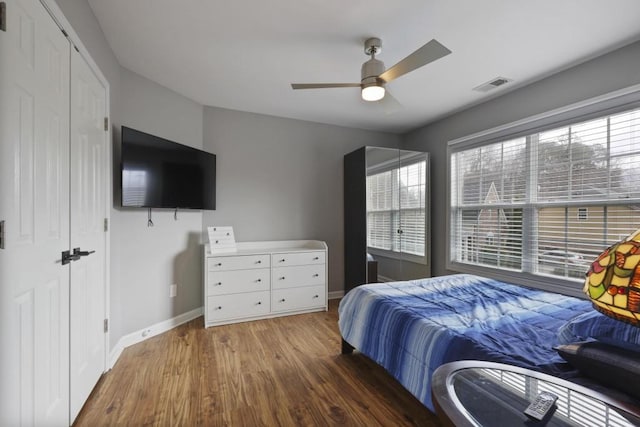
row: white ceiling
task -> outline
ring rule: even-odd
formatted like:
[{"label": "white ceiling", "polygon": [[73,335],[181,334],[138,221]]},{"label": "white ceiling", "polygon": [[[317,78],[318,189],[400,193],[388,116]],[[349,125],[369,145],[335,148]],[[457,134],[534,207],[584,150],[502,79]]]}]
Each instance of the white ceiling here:
[{"label": "white ceiling", "polygon": [[[89,0],[110,45],[122,66],[205,105],[352,127],[404,133],[441,117],[640,39],[640,0],[630,0],[268,0]],[[373,36],[382,38],[383,48],[379,57],[389,67],[434,37],[454,53],[387,84],[387,88],[402,105],[403,109],[389,115],[378,105],[361,101],[358,88],[292,91],[290,83],[360,82],[360,65],[369,58],[363,52],[363,40]],[[515,79],[511,83],[486,94],[471,89],[499,76]]]}]

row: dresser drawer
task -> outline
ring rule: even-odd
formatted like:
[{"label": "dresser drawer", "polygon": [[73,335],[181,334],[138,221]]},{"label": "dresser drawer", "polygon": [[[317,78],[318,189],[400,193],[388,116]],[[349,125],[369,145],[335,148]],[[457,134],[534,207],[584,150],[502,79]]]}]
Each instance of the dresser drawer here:
[{"label": "dresser drawer", "polygon": [[320,264],[325,264],[325,252],[321,251],[316,251],[314,252],[299,252],[291,253],[273,254],[271,255],[273,267],[277,267],[301,265]]},{"label": "dresser drawer", "polygon": [[324,307],[326,303],[325,290],[325,285],[319,285],[317,286],[312,286],[296,288],[272,290],[272,297],[271,306],[273,312],[280,311],[289,311],[293,310],[317,307]]},{"label": "dresser drawer", "polygon": [[261,268],[270,268],[270,257],[267,253],[262,255],[231,256],[219,257],[209,257],[207,260],[207,267],[209,272],[229,270],[239,270]]},{"label": "dresser drawer", "polygon": [[225,294],[238,293],[262,291],[268,291],[270,288],[270,268],[263,268],[261,269],[238,270],[224,271],[216,271],[208,273],[207,284],[207,295],[221,295]]},{"label": "dresser drawer", "polygon": [[266,315],[270,312],[270,291],[264,291],[262,292],[247,293],[216,296],[208,296],[207,321],[217,321],[219,320]]},{"label": "dresser drawer", "polygon": [[271,281],[273,289],[277,289],[303,286],[320,285],[325,283],[325,264],[320,265],[311,265],[288,267],[273,268],[272,271],[272,281]]}]

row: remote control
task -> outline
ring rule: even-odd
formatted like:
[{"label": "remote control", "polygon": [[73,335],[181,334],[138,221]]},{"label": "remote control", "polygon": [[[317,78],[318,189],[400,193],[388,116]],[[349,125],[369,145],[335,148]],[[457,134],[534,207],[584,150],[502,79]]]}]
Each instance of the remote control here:
[{"label": "remote control", "polygon": [[537,420],[542,420],[552,408],[554,404],[559,397],[554,394],[548,392],[543,391],[537,395],[533,402],[525,409],[524,413],[528,416]]}]

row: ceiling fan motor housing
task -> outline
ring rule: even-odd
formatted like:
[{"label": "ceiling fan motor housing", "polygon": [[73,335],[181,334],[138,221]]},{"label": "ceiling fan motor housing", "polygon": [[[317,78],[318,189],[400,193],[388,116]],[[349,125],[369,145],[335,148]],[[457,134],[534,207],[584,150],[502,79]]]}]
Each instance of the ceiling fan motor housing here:
[{"label": "ceiling fan motor housing", "polygon": [[363,88],[368,86],[375,85],[381,86],[385,83],[378,76],[385,71],[385,67],[383,62],[374,58],[373,58],[363,63],[361,70],[361,82]]}]

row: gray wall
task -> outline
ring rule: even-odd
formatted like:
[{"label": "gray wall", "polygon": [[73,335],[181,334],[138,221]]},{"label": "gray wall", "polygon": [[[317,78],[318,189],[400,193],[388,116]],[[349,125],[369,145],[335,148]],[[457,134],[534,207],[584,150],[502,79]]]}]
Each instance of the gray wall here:
[{"label": "gray wall", "polygon": [[447,145],[448,141],[545,112],[640,83],[640,41],[633,44],[554,75],[490,101],[448,117],[405,135],[402,148],[428,151],[431,155],[431,160],[432,252],[432,273],[437,276],[447,274],[446,265],[447,240],[446,231],[446,208],[448,201],[446,197],[447,169]]},{"label": "gray wall", "polygon": [[232,225],[237,241],[312,239],[325,240],[329,247],[329,291],[342,291],[344,286],[343,187],[343,155],[365,145],[397,147],[401,139],[397,135],[347,128],[210,107],[205,107],[204,149],[217,154],[217,210],[204,213],[203,227],[214,225]]},{"label": "gray wall", "polygon": [[[174,220],[174,210],[152,209],[153,227],[147,227],[147,209],[117,207],[112,214],[112,286],[118,289],[111,302],[112,334],[117,337],[136,331],[202,306],[202,268],[200,242],[200,234],[202,227],[202,211],[178,211],[178,220]],[[119,106],[122,125],[130,127],[196,148],[202,148],[203,106],[124,68],[121,71],[121,89]],[[177,297],[169,299],[169,286],[174,283],[178,285]],[[116,190],[114,206],[118,206],[119,195]],[[119,178],[119,169],[114,167],[114,177]],[[119,181],[114,178],[114,185],[119,189]],[[120,135],[116,132],[116,143]]]}]

